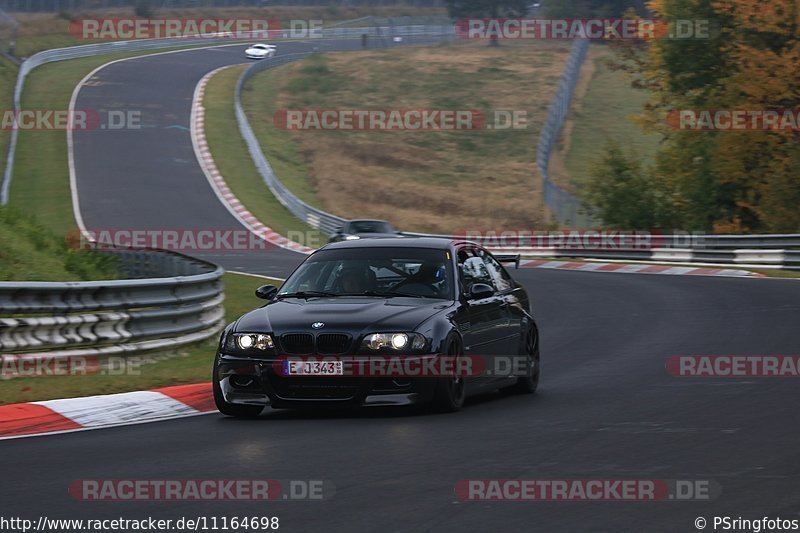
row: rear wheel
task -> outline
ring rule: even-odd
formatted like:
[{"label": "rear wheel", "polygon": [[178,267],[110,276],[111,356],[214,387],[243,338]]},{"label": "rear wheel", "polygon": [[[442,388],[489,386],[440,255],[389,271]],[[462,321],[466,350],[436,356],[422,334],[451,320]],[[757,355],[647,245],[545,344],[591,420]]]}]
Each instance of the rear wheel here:
[{"label": "rear wheel", "polygon": [[502,391],[514,394],[532,394],[537,390],[538,386],[540,371],[540,361],[538,336],[533,329],[528,332],[526,338],[524,351],[526,356],[526,375],[518,378],[517,383],[507,388]]},{"label": "rear wheel", "polygon": [[[460,410],[463,406],[466,395],[465,381],[464,376],[458,375],[439,378],[432,403],[433,410],[437,412],[454,412]],[[457,358],[463,355],[460,341],[456,338],[452,338],[448,343],[445,355],[451,358]],[[455,368],[459,368],[459,365],[454,365]]]},{"label": "rear wheel", "polygon": [[262,406],[232,404],[225,401],[219,382],[219,372],[215,363],[212,378],[213,397],[217,408],[222,414],[233,417],[244,418],[255,418],[262,412],[263,408]]}]

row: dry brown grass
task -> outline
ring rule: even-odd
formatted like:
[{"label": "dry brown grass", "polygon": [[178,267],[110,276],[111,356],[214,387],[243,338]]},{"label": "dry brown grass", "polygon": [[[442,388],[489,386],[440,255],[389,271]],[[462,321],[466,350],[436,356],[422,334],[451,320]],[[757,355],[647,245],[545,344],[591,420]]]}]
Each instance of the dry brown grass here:
[{"label": "dry brown grass", "polygon": [[[263,76],[281,76],[275,108],[368,109],[480,109],[490,118],[495,110],[524,110],[527,114],[528,128],[508,131],[490,130],[451,132],[366,132],[288,131],[304,159],[313,191],[324,209],[349,218],[371,217],[388,219],[402,229],[447,233],[463,229],[516,228],[542,227],[548,223],[541,197],[541,179],[535,167],[535,152],[539,131],[569,50],[567,45],[540,42],[491,48],[483,44],[461,44],[429,48],[412,48],[327,55],[315,60],[322,73],[302,62]],[[253,88],[257,93],[259,81],[255,78]]]}]

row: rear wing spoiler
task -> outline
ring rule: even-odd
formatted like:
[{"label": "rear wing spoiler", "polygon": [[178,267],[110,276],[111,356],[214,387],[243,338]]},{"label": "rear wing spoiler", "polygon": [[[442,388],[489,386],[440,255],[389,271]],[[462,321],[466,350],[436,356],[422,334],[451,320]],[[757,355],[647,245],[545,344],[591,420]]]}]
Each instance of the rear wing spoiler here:
[{"label": "rear wing spoiler", "polygon": [[519,269],[521,254],[493,254],[493,256],[498,262],[503,263],[514,263],[515,269]]}]

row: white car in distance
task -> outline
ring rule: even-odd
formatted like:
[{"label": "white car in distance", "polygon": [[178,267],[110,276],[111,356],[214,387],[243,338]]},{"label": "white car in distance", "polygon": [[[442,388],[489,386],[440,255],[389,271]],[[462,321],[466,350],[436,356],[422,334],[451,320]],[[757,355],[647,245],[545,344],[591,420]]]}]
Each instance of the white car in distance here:
[{"label": "white car in distance", "polygon": [[263,59],[269,57],[274,57],[276,50],[276,45],[260,44],[253,44],[248,47],[245,51],[245,57],[252,59]]}]

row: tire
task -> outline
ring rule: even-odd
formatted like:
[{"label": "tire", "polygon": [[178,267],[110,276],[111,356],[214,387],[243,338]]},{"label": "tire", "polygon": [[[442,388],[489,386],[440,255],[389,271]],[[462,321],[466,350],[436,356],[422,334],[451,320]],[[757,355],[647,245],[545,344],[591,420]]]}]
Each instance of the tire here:
[{"label": "tire", "polygon": [[[433,411],[441,413],[455,412],[460,410],[463,406],[466,396],[465,381],[463,376],[455,376],[453,377],[445,377],[439,378],[436,387],[431,405]],[[447,344],[446,355],[451,356],[458,356],[463,355],[459,338],[451,338]]]},{"label": "tire", "polygon": [[263,406],[243,405],[232,404],[225,401],[219,382],[219,377],[216,364],[215,362],[212,378],[213,397],[217,408],[224,415],[240,418],[256,418],[263,410]]},{"label": "tire", "polygon": [[538,387],[540,372],[540,361],[538,337],[533,329],[527,333],[524,351],[524,355],[528,356],[526,368],[527,370],[526,376],[520,377],[514,385],[503,389],[503,392],[511,394],[531,394],[535,393]]}]

